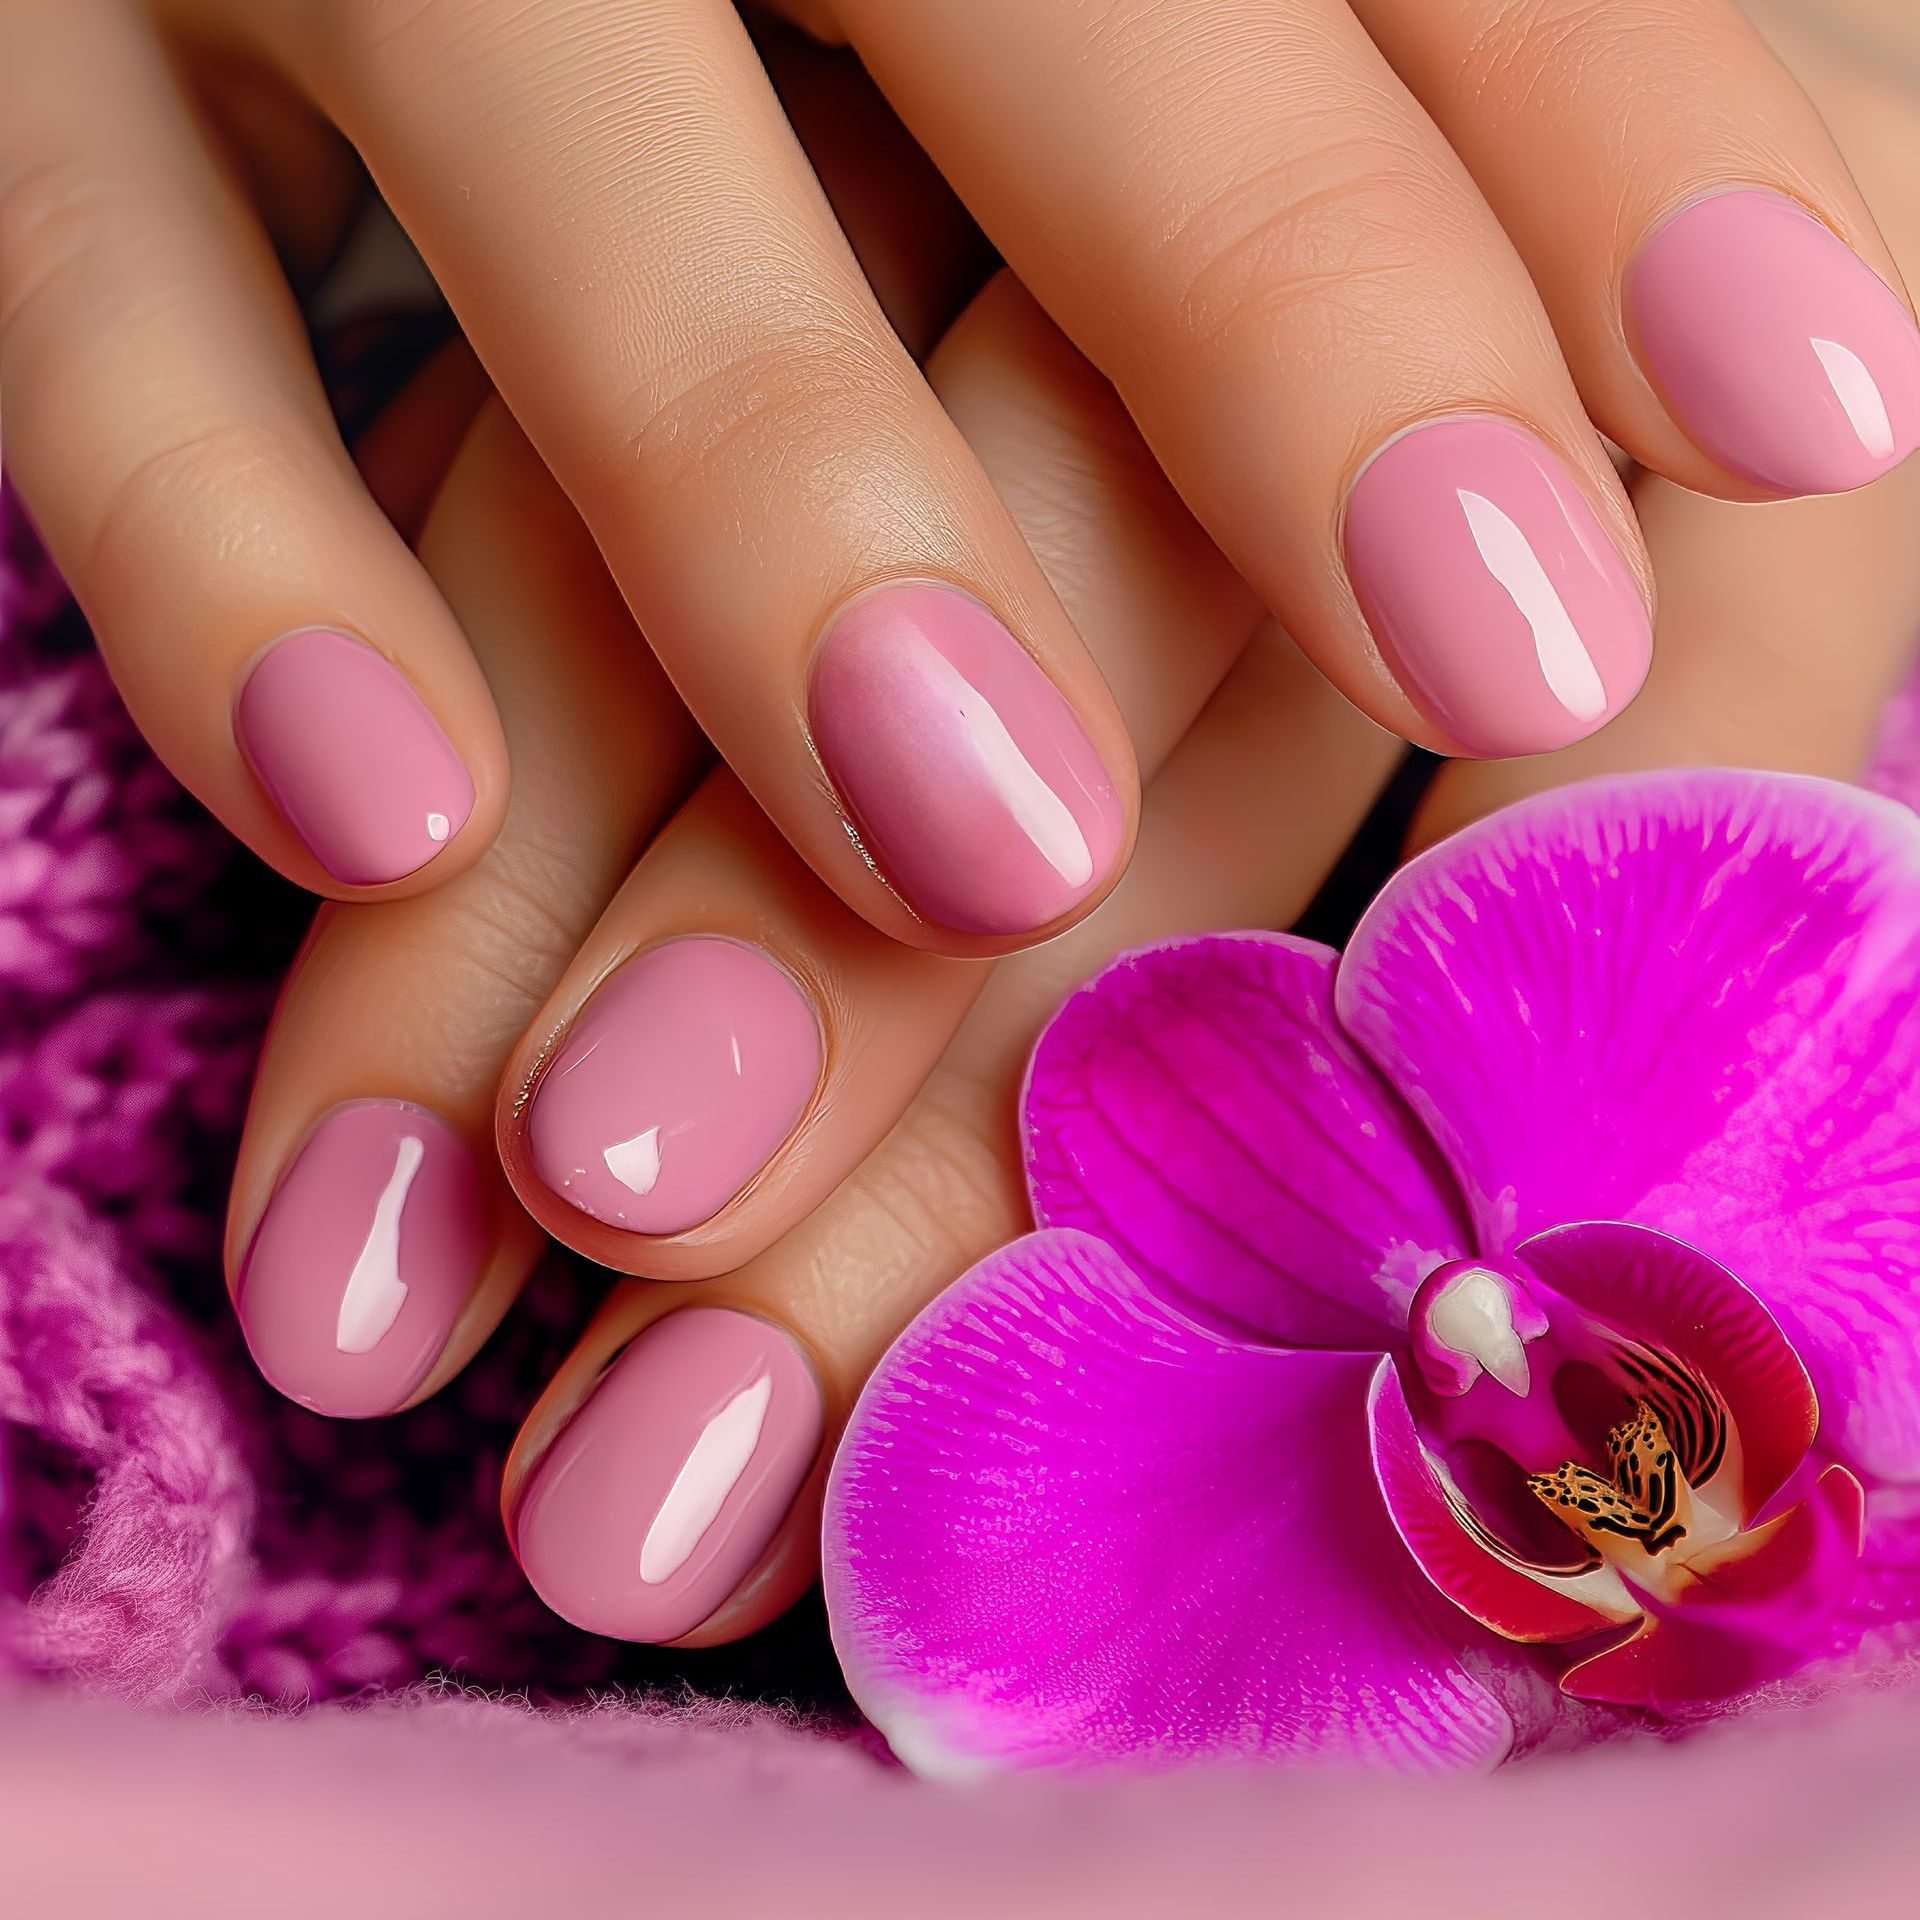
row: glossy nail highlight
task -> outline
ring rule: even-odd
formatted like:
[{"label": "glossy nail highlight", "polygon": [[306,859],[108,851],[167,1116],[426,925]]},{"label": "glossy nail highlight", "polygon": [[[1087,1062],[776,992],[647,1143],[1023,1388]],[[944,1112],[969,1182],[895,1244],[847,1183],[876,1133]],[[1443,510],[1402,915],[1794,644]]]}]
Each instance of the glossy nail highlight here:
[{"label": "glossy nail highlight", "polygon": [[245,757],[283,815],[334,879],[349,885],[379,885],[400,879],[430,861],[465,825],[475,802],[474,782],[448,739],[404,675],[373,648],[343,633],[311,628],[290,634],[269,647],[249,674],[236,706],[236,734]]},{"label": "glossy nail highlight", "polygon": [[687,1309],[653,1323],[622,1352],[534,1469],[514,1514],[514,1545],[530,1583],[553,1610],[585,1629],[633,1641],[666,1642],[690,1632],[719,1609],[764,1553],[813,1465],[822,1435],[821,1401],[811,1369],[791,1341],[770,1323],[728,1309]]},{"label": "glossy nail highlight", "polygon": [[1410,699],[1465,752],[1488,757],[1536,753],[1561,747],[1597,729],[1637,693],[1651,661],[1651,626],[1635,577],[1562,461],[1535,434],[1490,416],[1455,416],[1415,428],[1387,444],[1361,472],[1348,501],[1343,544],[1350,579],[1386,664]]},{"label": "glossy nail highlight", "polygon": [[320,1413],[366,1418],[391,1412],[404,1404],[431,1371],[480,1277],[487,1249],[483,1195],[473,1157],[460,1137],[439,1117],[406,1102],[368,1101],[335,1107],[320,1121],[278,1185],[246,1255],[237,1290],[237,1311],[249,1347],[262,1373],[284,1394]]},{"label": "glossy nail highlight", "polygon": [[1676,213],[1645,243],[1627,277],[1626,305],[1636,352],[1651,382],[1687,434],[1723,467],[1788,496],[1837,492],[1860,486],[1892,468],[1920,446],[1920,333],[1902,300],[1835,233],[1790,200],[1769,191],[1746,189],[1713,194]]},{"label": "glossy nail highlight", "polygon": [[575,1020],[536,1088],[525,1125],[530,1158],[542,1184],[590,1217],[626,1231],[657,1236],[684,1231],[713,1216],[750,1181],[797,1123],[821,1075],[824,1051],[814,1009],[793,978],[754,947],[722,937],[686,937],[666,942],[627,961],[601,985]]},{"label": "glossy nail highlight", "polygon": [[875,589],[854,602],[829,626],[814,668],[809,721],[820,758],[871,859],[913,909],[930,921],[966,933],[1008,935],[1036,931],[1060,917],[1107,881],[1126,833],[1124,808],[1090,738],[1066,698],[1002,624],[980,602],[952,588],[918,582]]}]

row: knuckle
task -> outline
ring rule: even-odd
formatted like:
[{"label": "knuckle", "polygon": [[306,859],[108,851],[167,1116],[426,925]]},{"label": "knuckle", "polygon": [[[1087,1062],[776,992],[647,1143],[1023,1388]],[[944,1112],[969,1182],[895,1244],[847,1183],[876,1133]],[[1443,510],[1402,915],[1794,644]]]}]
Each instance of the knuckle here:
[{"label": "knuckle", "polygon": [[25,316],[61,287],[89,254],[103,225],[111,232],[113,223],[100,217],[111,212],[114,196],[106,182],[90,171],[68,161],[22,161],[0,171],[0,346],[17,333]]},{"label": "knuckle", "polygon": [[816,511],[898,490],[915,435],[897,371],[878,339],[826,301],[732,317],[724,334],[701,342],[696,360],[653,367],[616,416],[615,450],[624,464],[645,474],[650,490],[714,492],[714,475],[725,475],[743,499],[778,497]]},{"label": "knuckle", "polygon": [[[106,567],[115,553],[138,553],[155,539],[171,539],[182,524],[226,528],[222,540],[237,550],[272,521],[283,503],[301,497],[306,481],[286,436],[261,423],[241,417],[222,417],[185,425],[170,433],[106,488],[97,514],[81,545],[87,571]],[[215,562],[227,556],[224,550],[209,555]]]},{"label": "knuckle", "polygon": [[1351,350],[1355,334],[1376,334],[1402,295],[1428,273],[1431,235],[1459,225],[1450,185],[1413,150],[1377,139],[1335,136],[1305,156],[1295,156],[1203,196],[1165,235],[1160,268],[1167,321],[1182,345],[1207,349],[1248,334],[1271,337],[1284,322],[1291,355],[1315,339]]}]

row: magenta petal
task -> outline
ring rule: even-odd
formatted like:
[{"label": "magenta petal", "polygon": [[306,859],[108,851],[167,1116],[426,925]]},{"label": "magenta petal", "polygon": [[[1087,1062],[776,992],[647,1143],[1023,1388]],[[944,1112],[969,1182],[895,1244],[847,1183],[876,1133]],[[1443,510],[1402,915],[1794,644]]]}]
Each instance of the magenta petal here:
[{"label": "magenta petal", "polygon": [[862,1395],[832,1472],[825,1522],[825,1586],[836,1648],[856,1699],[906,1761],[927,1772],[964,1773],[997,1764],[1335,1756],[1414,1765],[1487,1765],[1504,1755],[1513,1734],[1508,1714],[1462,1664],[1463,1647],[1494,1663],[1500,1649],[1431,1591],[1389,1525],[1370,1468],[1366,1406],[1371,1358],[1225,1343],[1182,1318],[1098,1242],[1074,1232],[1036,1234],[984,1260],[920,1317],[884,1359]]},{"label": "magenta petal", "polygon": [[1392,880],[1358,929],[1338,979],[1340,1017],[1446,1149],[1489,1254],[1563,1221],[1632,1219],[1694,1244],[1739,1277],[1779,1318],[1815,1378],[1829,1447],[1872,1472],[1920,1476],[1920,822],[1906,809],[1851,788],[1813,780],[1716,770],[1597,781],[1522,803],[1455,837]]},{"label": "magenta petal", "polygon": [[1376,1478],[1394,1524],[1407,1549],[1435,1587],[1455,1605],[1505,1637],[1518,1641],[1552,1643],[1576,1640],[1619,1625],[1623,1615],[1604,1612],[1580,1599],[1578,1582],[1562,1581],[1549,1585],[1526,1574],[1478,1543],[1457,1520],[1421,1442],[1393,1362],[1379,1363],[1370,1401],[1371,1440]]},{"label": "magenta petal", "polygon": [[1334,953],[1286,936],[1247,935],[1199,937],[1143,950],[1116,962],[1068,1000],[1040,1039],[1032,1061],[1024,1109],[1034,1213],[1040,1225],[1086,1229],[1110,1244],[1165,1298],[1226,1333],[1261,1333],[1295,1346],[1381,1348],[1402,1325],[1410,1293],[1430,1268],[1466,1249],[1464,1220],[1442,1161],[1396,1097],[1344,1036],[1333,1011]]},{"label": "magenta petal", "polygon": [[1673,1712],[1724,1701],[1799,1670],[1832,1640],[1837,1613],[1858,1579],[1863,1527],[1863,1489],[1846,1469],[1835,1466],[1810,1479],[1803,1499],[1766,1526],[1688,1564],[1697,1577],[1676,1602],[1650,1605],[1643,1629],[1566,1671],[1561,1685],[1573,1698]]}]

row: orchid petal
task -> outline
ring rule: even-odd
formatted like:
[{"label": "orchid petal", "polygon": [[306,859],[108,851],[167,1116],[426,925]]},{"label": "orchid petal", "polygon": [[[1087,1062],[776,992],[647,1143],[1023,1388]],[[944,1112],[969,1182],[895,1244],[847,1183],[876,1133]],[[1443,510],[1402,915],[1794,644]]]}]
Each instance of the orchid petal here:
[{"label": "orchid petal", "polygon": [[1531,1576],[1477,1542],[1460,1523],[1440,1483],[1435,1465],[1422,1446],[1393,1362],[1379,1363],[1369,1404],[1373,1462],[1380,1489],[1394,1524],[1411,1555],[1439,1591],[1460,1609],[1510,1640],[1544,1643],[1567,1642],[1602,1632],[1636,1616],[1637,1609],[1608,1612],[1580,1597],[1582,1575],[1545,1581]]},{"label": "orchid petal", "polygon": [[1024,1107],[1030,1180],[1038,1224],[1087,1230],[1110,1243],[1167,1301],[1232,1335],[1263,1334],[1293,1346],[1383,1348],[1402,1324],[1412,1290],[1433,1266],[1465,1249],[1467,1229],[1444,1164],[1399,1101],[1343,1034],[1333,1012],[1334,953],[1286,936],[1226,935],[1178,941],[1124,956],[1066,1002],[1036,1046]]},{"label": "orchid petal", "polygon": [[836,1462],[827,1498],[824,1564],[833,1637],[854,1696],[909,1765],[950,1774],[1063,1760],[1165,1764],[1217,1757],[1280,1759],[1314,1755],[1415,1765],[1491,1765],[1508,1749],[1513,1722],[1461,1658],[1470,1645],[1490,1668],[1501,1650],[1430,1591],[1391,1529],[1369,1471],[1366,1404],[1371,1358],[1228,1343],[1182,1318],[1102,1244],[1075,1232],[1034,1235],[984,1260],[918,1318],[867,1384]]},{"label": "orchid petal", "polygon": [[1732,1698],[1801,1667],[1828,1644],[1836,1615],[1856,1583],[1862,1543],[1864,1501],[1860,1483],[1845,1468],[1829,1466],[1815,1481],[1804,1500],[1770,1523],[1688,1563],[1695,1578],[1681,1599],[1663,1604],[1648,1600],[1649,1614],[1640,1632],[1574,1666],[1563,1676],[1563,1690],[1579,1699],[1672,1712]]},{"label": "orchid petal", "polygon": [[1389,884],[1358,929],[1338,978],[1341,1019],[1446,1150],[1489,1256],[1561,1221],[1635,1220],[1695,1245],[1731,1271],[1777,1315],[1815,1378],[1829,1448],[1879,1475],[1920,1477],[1920,822],[1903,807],[1832,782],[1720,771],[1628,777],[1560,790],[1508,809],[1415,861]]}]

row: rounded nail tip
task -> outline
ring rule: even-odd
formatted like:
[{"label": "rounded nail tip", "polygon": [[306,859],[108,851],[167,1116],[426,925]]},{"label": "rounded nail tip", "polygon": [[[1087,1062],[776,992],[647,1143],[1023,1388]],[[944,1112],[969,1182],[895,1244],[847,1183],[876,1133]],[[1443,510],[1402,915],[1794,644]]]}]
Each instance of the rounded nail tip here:
[{"label": "rounded nail tip", "polygon": [[692,1605],[664,1603],[653,1607],[636,1606],[630,1598],[611,1601],[599,1595],[574,1590],[567,1578],[545,1564],[537,1549],[529,1552],[519,1538],[522,1529],[517,1523],[510,1531],[510,1541],[524,1578],[543,1606],[571,1627],[609,1639],[638,1645],[668,1645],[694,1632],[725,1603],[725,1598],[709,1607],[696,1597]]},{"label": "rounded nail tip", "polygon": [[1090,839],[1090,874],[1075,882],[1058,877],[1002,876],[995,883],[971,888],[922,886],[916,896],[890,880],[886,882],[923,924],[966,941],[1015,942],[1022,946],[1038,944],[1066,932],[1097,907],[1124,875],[1132,850],[1127,818],[1116,809],[1111,821],[1102,821]]},{"label": "rounded nail tip", "polygon": [[1775,503],[1797,499],[1841,496],[1858,491],[1901,469],[1920,448],[1920,433],[1906,435],[1890,454],[1877,455],[1862,446],[1853,454],[1839,448],[1822,451],[1806,450],[1796,457],[1785,457],[1768,462],[1766,470],[1706,451],[1737,478],[1765,491]]},{"label": "rounded nail tip", "polygon": [[1447,757],[1483,761],[1530,758],[1563,751],[1601,733],[1632,705],[1642,691],[1651,665],[1651,625],[1646,628],[1647,646],[1635,663],[1611,670],[1606,677],[1607,702],[1598,713],[1581,715],[1562,707],[1552,713],[1541,711],[1547,703],[1538,701],[1526,714],[1515,712],[1512,716],[1431,714],[1447,738],[1441,750]]},{"label": "rounded nail tip", "polygon": [[241,1326],[252,1363],[266,1384],[286,1399],[319,1416],[337,1420],[369,1420],[389,1417],[406,1409],[431,1367],[421,1368],[416,1375],[398,1384],[389,1380],[351,1385],[339,1381],[317,1382],[303,1377],[304,1369],[268,1359],[241,1314]]}]

